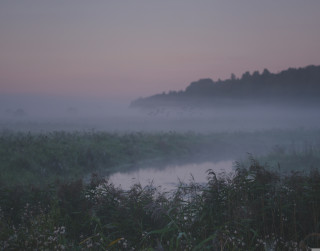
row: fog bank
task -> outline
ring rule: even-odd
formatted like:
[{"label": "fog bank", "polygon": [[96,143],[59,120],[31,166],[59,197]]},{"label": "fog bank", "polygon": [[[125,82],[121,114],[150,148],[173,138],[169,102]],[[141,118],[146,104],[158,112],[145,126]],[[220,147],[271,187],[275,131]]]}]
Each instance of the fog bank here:
[{"label": "fog bank", "polygon": [[273,129],[278,128],[283,129],[306,128],[319,128],[320,124],[319,107],[315,106],[294,105],[253,104],[231,105],[225,104],[221,106],[207,108],[203,107],[189,106],[171,108],[167,107],[157,107],[148,109],[130,108],[130,100],[112,100],[66,97],[14,95],[16,96],[2,96],[0,102],[0,130],[41,132],[63,130],[69,131],[76,130],[89,130],[117,132],[146,131],[179,131],[184,132],[188,131],[203,132],[236,131],[249,131]]}]

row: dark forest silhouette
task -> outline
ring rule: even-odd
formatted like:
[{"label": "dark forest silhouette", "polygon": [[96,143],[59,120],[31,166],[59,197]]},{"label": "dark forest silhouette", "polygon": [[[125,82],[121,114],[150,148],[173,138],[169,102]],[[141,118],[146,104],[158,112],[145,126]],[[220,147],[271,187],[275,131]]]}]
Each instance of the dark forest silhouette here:
[{"label": "dark forest silhouette", "polygon": [[252,74],[245,72],[239,79],[232,73],[230,79],[214,81],[208,78],[193,82],[183,91],[173,91],[135,100],[130,105],[134,107],[167,106],[173,106],[190,104],[191,105],[215,105],[241,103],[249,103],[251,102],[264,104],[269,103],[275,103],[298,104],[305,103],[312,104],[320,102],[320,66],[311,65],[303,68],[290,68],[279,73],[271,73],[266,69],[261,73],[255,70]]}]

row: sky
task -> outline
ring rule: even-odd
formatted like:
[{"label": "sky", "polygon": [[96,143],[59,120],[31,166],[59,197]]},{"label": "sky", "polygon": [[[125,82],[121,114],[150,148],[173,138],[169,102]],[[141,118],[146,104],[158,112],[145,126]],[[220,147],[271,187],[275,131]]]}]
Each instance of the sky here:
[{"label": "sky", "polygon": [[235,0],[222,1],[218,0],[163,0],[159,1],[147,0],[66,0],[47,1],[43,0],[0,0],[0,95],[51,95],[81,97],[93,97],[109,99],[133,99],[173,90],[177,91],[185,89],[190,83],[201,78],[224,79],[229,78],[232,72],[239,78],[245,71],[262,71],[266,68],[275,73],[291,67],[302,67],[313,64],[320,65],[320,0],[279,0],[275,1]]}]

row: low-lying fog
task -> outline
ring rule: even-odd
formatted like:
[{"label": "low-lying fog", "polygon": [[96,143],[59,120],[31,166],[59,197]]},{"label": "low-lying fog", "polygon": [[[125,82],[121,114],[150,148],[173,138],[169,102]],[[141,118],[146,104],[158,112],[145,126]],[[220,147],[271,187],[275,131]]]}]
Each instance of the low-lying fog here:
[{"label": "low-lying fog", "polygon": [[134,131],[184,131],[207,132],[232,131],[249,131],[279,128],[283,129],[304,128],[319,128],[320,122],[319,107],[315,106],[291,105],[275,105],[271,104],[259,105],[233,105],[220,107],[204,108],[199,108],[192,106],[185,106],[178,108],[161,107],[146,109],[130,108],[130,101],[120,101],[96,99],[67,98],[30,96],[3,96],[0,101],[0,129],[4,130],[42,132],[61,130],[86,130],[127,132]]},{"label": "low-lying fog", "polygon": [[[4,132],[11,131],[21,131],[39,133],[54,131],[101,131],[126,133],[131,132],[195,132],[200,133],[231,132],[252,132],[276,129],[288,130],[295,129],[319,129],[320,121],[319,110],[317,106],[295,105],[276,105],[272,104],[258,105],[226,105],[218,107],[204,108],[186,105],[179,108],[160,107],[139,109],[130,107],[130,101],[119,101],[66,98],[29,96],[13,97],[8,96],[0,98],[0,131]],[[211,156],[198,157],[181,164],[164,163],[162,167],[155,166],[150,162],[149,169],[143,168],[138,164],[130,169],[121,170],[115,169],[113,174],[109,173],[111,183],[127,188],[134,183],[139,182],[144,186],[151,182],[166,188],[172,188],[181,181],[187,182],[193,175],[198,183],[205,182],[207,175],[205,171],[210,168],[219,172],[222,166],[226,172],[233,168],[232,162],[247,158],[247,153],[256,154],[268,154],[277,144],[282,145],[281,140],[270,139],[270,143],[263,140],[257,134],[246,136],[251,138],[241,137],[235,142],[229,139],[228,143],[220,142],[222,151],[213,150]],[[296,147],[301,143],[292,138],[285,141],[291,140]],[[311,145],[316,142],[306,142]],[[285,147],[289,146],[287,141]]]}]

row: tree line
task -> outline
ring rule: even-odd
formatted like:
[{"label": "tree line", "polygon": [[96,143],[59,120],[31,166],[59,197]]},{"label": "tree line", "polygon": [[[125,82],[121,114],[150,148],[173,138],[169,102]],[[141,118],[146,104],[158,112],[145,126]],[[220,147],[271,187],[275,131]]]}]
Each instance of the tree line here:
[{"label": "tree line", "polygon": [[193,82],[182,91],[171,91],[167,93],[158,94],[148,97],[138,99],[132,102],[132,106],[148,106],[152,104],[165,104],[167,105],[186,102],[200,101],[208,103],[216,103],[222,100],[230,100],[234,101],[239,100],[251,101],[296,102],[302,101],[313,102],[318,102],[320,95],[320,66],[311,65],[303,68],[292,68],[276,73],[271,73],[268,69],[264,69],[262,73],[255,71],[252,74],[248,71],[244,73],[238,78],[232,73],[230,79],[213,81],[209,78],[200,80]]}]

